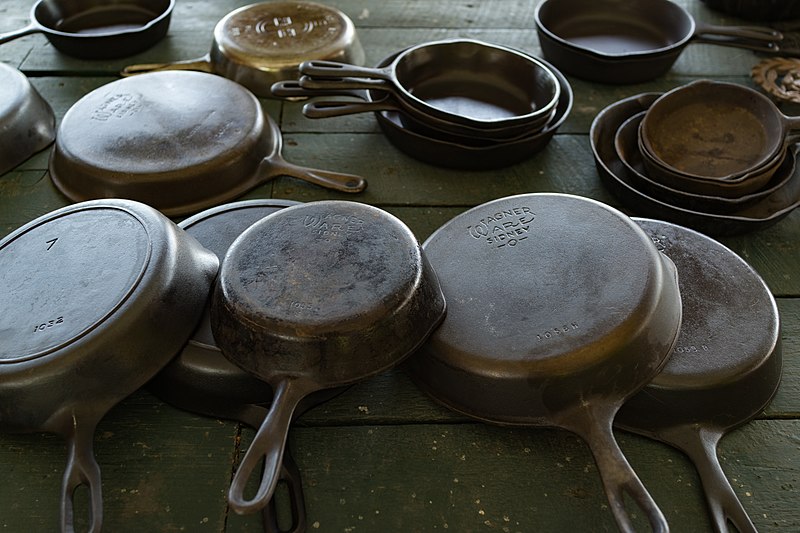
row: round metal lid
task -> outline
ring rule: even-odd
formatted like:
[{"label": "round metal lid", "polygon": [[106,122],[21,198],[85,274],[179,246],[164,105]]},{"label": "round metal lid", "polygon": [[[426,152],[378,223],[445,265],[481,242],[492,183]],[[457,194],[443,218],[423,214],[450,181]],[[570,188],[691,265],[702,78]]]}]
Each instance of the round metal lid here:
[{"label": "round metal lid", "polygon": [[77,340],[108,319],[136,289],[150,261],[152,242],[147,229],[136,215],[123,209],[111,207],[91,207],[47,218],[0,243],[0,335],[4,341],[0,345],[0,364],[30,360],[58,350]]},{"label": "round metal lid", "polygon": [[610,207],[590,199],[560,194],[525,194],[489,202],[461,214],[436,231],[422,246],[437,273],[448,301],[448,315],[429,340],[425,348],[449,368],[489,379],[527,380],[580,373],[614,358],[648,321],[658,301],[662,261],[649,238],[629,218]]},{"label": "round metal lid", "polygon": [[220,52],[230,61],[264,70],[296,69],[300,62],[312,59],[352,60],[363,63],[363,58],[351,58],[354,46],[361,50],[357,41],[354,24],[344,13],[330,6],[309,2],[290,2],[266,2],[245,6],[230,13],[217,24],[214,31],[214,38]]}]

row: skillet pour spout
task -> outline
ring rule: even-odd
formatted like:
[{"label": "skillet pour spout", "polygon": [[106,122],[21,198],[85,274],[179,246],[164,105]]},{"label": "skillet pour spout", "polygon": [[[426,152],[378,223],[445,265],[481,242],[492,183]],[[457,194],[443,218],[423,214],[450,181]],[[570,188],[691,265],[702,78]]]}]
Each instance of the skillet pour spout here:
[{"label": "skillet pour spout", "polygon": [[[650,381],[666,363],[678,335],[682,310],[675,265],[658,251],[650,238],[627,216],[610,207],[590,199],[560,194],[539,193],[514,196],[492,201],[462,213],[437,230],[422,246],[441,280],[449,311],[442,324],[406,365],[416,383],[434,399],[459,412],[487,422],[506,425],[563,427],[577,434],[589,444],[602,479],[612,513],[621,531],[633,531],[638,527],[624,503],[626,495],[638,506],[654,531],[668,531],[666,519],[625,458],[612,433],[612,420],[623,402]],[[502,275],[486,275],[501,265]]]},{"label": "skillet pour spout", "polygon": [[102,200],[72,205],[45,215],[16,230],[0,242],[0,430],[11,432],[52,432],[66,437],[69,456],[61,488],[61,532],[74,531],[73,499],[76,488],[84,484],[89,490],[91,532],[102,529],[101,473],[92,449],[93,434],[98,421],[117,403],[148,381],[180,350],[198,322],[219,264],[216,257],[157,210],[137,202],[122,200]]},{"label": "skillet pour spout", "polygon": [[[257,512],[268,503],[274,491],[292,417],[299,404],[312,393],[355,383],[395,366],[417,349],[445,315],[445,300],[437,277],[413,234],[400,220],[380,209],[355,202],[323,201],[288,207],[262,219],[241,234],[228,248],[211,301],[211,323],[213,334],[223,354],[237,366],[271,385],[275,395],[269,412],[235,474],[227,500],[236,513]],[[265,469],[254,497],[244,497],[244,487],[263,459]]]}]

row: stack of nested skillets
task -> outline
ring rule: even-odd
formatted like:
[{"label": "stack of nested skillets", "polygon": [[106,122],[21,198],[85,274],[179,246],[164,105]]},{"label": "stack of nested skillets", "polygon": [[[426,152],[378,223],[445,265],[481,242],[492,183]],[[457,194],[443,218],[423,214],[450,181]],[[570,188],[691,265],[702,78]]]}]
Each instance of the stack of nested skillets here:
[{"label": "stack of nested skillets", "polygon": [[544,147],[568,114],[572,104],[572,90],[563,75],[546,62],[516,50],[475,40],[447,40],[419,44],[385,58],[376,68],[365,68],[347,64],[322,61],[309,61],[300,65],[301,78],[296,82],[276,83],[271,90],[275,96],[358,96],[358,101],[316,101],[307,103],[302,110],[308,118],[323,118],[373,111],[381,127],[392,143],[411,156],[430,163],[448,167],[478,169],[495,168],[518,162]]},{"label": "stack of nested skillets", "polygon": [[592,147],[601,177],[617,196],[638,214],[664,219],[717,235],[736,233],[774,223],[800,204],[800,185],[796,169],[797,135],[800,119],[784,116],[767,97],[749,88],[729,83],[701,80],[662,94],[651,93],[635,96],[610,105],[595,117],[591,131]]},{"label": "stack of nested skillets", "polygon": [[645,167],[652,178],[663,185],[698,194],[714,194],[727,198],[735,198],[758,191],[768,183],[787,153],[787,140],[790,130],[800,128],[800,119],[792,119],[781,114],[770,100],[754,90],[739,85],[703,80],[670,91],[654,102],[643,116],[638,132],[638,144]]}]

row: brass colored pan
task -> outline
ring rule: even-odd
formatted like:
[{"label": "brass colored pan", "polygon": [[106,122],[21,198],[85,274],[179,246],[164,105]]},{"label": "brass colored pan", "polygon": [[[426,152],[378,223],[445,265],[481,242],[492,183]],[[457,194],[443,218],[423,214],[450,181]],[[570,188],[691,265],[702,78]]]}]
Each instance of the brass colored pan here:
[{"label": "brass colored pan", "polygon": [[291,2],[264,2],[248,5],[232,11],[219,21],[214,30],[211,51],[203,57],[170,63],[132,65],[123,69],[121,75],[126,76],[147,72],[170,70],[197,70],[221,75],[239,83],[260,97],[271,97],[269,87],[277,81],[297,78],[299,63],[311,59],[339,61],[361,65],[364,61],[364,54],[352,20],[336,8],[318,3],[300,0]]}]

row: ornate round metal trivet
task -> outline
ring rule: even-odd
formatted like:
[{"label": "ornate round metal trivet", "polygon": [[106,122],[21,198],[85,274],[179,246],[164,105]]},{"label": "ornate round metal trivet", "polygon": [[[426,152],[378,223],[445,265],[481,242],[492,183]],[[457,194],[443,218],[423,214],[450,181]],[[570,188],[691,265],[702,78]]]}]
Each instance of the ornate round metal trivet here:
[{"label": "ornate round metal trivet", "polygon": [[764,59],[753,67],[751,71],[751,77],[758,84],[770,95],[778,99],[796,103],[800,103],[800,58],[790,58],[776,57]]}]

